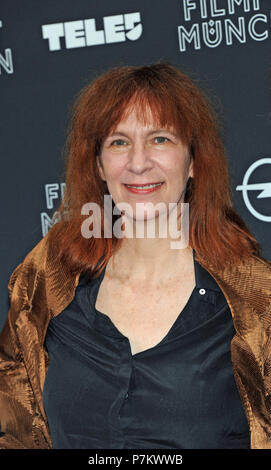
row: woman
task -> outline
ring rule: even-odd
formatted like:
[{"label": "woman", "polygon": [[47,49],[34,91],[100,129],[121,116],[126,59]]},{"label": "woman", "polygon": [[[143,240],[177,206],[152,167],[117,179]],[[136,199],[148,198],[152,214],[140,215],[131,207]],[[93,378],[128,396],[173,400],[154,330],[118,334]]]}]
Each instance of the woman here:
[{"label": "woman", "polygon": [[[116,67],[103,74],[83,89],[76,102],[67,146],[66,187],[64,200],[59,209],[59,220],[13,272],[9,281],[10,309],[1,337],[0,448],[271,448],[270,396],[271,392],[271,282],[271,264],[260,256],[260,247],[233,208],[230,195],[226,160],[213,113],[206,100],[190,78],[170,64],[161,62],[150,66]],[[181,234],[176,237],[168,230],[165,236],[160,236],[159,221],[168,229],[174,218]],[[188,213],[189,241],[174,248],[172,242],[184,239]],[[107,231],[113,223],[118,225],[111,238]],[[149,224],[153,234],[153,239],[143,231]],[[95,214],[94,207],[99,207],[102,216]],[[112,208],[104,203],[112,200]]]}]

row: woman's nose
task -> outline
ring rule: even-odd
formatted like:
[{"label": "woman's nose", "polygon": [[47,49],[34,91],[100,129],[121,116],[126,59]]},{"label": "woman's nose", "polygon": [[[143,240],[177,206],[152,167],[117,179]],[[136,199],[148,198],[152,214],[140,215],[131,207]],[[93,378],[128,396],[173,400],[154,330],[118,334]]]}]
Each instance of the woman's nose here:
[{"label": "woman's nose", "polygon": [[142,143],[138,144],[133,145],[129,152],[128,158],[127,169],[136,173],[138,172],[140,173],[151,167],[151,161],[149,152],[145,145]]}]

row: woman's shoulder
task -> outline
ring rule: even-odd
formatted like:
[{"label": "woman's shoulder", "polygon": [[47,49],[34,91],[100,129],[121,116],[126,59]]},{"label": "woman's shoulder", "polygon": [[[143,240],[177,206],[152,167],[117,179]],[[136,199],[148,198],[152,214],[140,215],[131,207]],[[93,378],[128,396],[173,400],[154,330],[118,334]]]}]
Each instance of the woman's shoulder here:
[{"label": "woman's shoulder", "polygon": [[58,263],[57,256],[57,249],[55,241],[54,232],[54,225],[33,247],[25,256],[21,262],[14,270],[12,273],[10,281],[11,285],[20,272],[27,272],[27,270],[33,270],[37,271],[46,270],[51,263],[53,265]]},{"label": "woman's shoulder", "polygon": [[8,284],[8,289],[11,295],[15,285],[20,289],[22,289],[27,286],[28,294],[30,294],[31,288],[34,289],[37,279],[50,277],[51,272],[62,272],[62,267],[61,263],[57,258],[57,251],[54,236],[53,226],[44,237],[40,239],[26,255],[20,263],[15,268],[12,272]]},{"label": "woman's shoulder", "polygon": [[223,264],[218,267],[209,264],[208,259],[203,259],[199,258],[200,263],[207,267],[207,269],[211,271],[214,276],[222,279],[226,282],[230,284],[235,284],[239,279],[242,283],[244,279],[250,280],[260,281],[264,278],[270,279],[271,273],[271,262],[264,257],[252,254],[250,254],[239,260],[229,258],[227,263]]},{"label": "woman's shoulder", "polygon": [[219,270],[219,274],[227,279],[232,282],[236,282],[237,279],[245,278],[248,280],[250,279],[259,282],[265,278],[270,279],[271,281],[271,262],[263,257],[258,255],[250,254],[238,262],[230,261],[225,266],[225,267]]},{"label": "woman's shoulder", "polygon": [[261,269],[267,269],[267,271],[270,271],[271,269],[271,261],[261,256],[252,255],[253,263],[254,263]]},{"label": "woman's shoulder", "polygon": [[57,244],[55,243],[54,232],[52,228],[32,249],[25,257],[21,263],[15,268],[10,277],[8,287],[11,299],[28,302],[31,298],[31,305],[33,306],[41,302],[50,310],[53,316],[62,311],[73,298],[76,286],[78,284],[79,274],[74,274],[66,263],[57,257]]},{"label": "woman's shoulder", "polygon": [[46,251],[48,248],[48,234],[40,240],[26,255],[22,261],[16,266],[11,275],[9,279],[8,286],[9,292],[11,293],[14,287],[16,281],[22,282],[23,279],[30,278],[32,273],[40,268],[44,265],[45,261]]},{"label": "woman's shoulder", "polygon": [[245,273],[246,276],[251,278],[254,281],[261,284],[266,281],[271,292],[271,262],[264,257],[255,255],[251,255],[244,263],[241,263],[240,271]]},{"label": "woman's shoulder", "polygon": [[271,262],[263,257],[251,254],[240,260],[231,260],[220,268],[211,268],[211,273],[220,286],[226,294],[231,303],[236,306],[244,303],[262,314],[262,311],[271,313]]},{"label": "woman's shoulder", "polygon": [[226,274],[224,274],[225,283],[229,286],[229,289],[238,300],[244,302],[255,310],[261,315],[265,314],[268,315],[270,322],[271,306],[271,262],[263,257],[254,255],[250,255],[245,259],[230,268],[226,269]]},{"label": "woman's shoulder", "polygon": [[247,295],[251,292],[256,290],[260,291],[262,290],[263,294],[271,295],[271,262],[263,257],[252,254],[232,267],[229,267],[227,271],[227,279],[229,282],[237,287]]}]

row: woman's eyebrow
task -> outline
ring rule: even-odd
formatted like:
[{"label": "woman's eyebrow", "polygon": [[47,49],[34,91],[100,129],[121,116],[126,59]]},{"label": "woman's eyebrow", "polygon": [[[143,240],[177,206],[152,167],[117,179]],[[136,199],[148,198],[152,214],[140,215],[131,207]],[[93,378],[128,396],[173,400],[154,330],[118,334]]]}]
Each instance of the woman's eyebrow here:
[{"label": "woman's eyebrow", "polygon": [[[151,135],[157,133],[164,132],[169,133],[175,137],[177,138],[178,137],[176,133],[176,132],[173,131],[166,128],[157,128],[159,129],[155,129],[146,132],[146,135]],[[129,137],[126,133],[119,131],[115,131],[115,132],[109,135],[109,137],[115,136],[117,135],[122,136]]]}]

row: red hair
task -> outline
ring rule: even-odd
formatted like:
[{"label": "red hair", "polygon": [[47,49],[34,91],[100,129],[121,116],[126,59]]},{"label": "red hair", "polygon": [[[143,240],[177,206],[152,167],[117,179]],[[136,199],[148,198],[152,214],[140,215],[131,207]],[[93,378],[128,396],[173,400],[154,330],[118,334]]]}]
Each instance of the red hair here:
[{"label": "red hair", "polygon": [[103,213],[104,195],[108,193],[106,184],[98,174],[97,159],[103,141],[125,116],[131,105],[136,111],[139,119],[146,124],[148,118],[145,109],[151,108],[155,125],[166,127],[172,126],[178,131],[183,142],[190,150],[190,154],[194,161],[194,177],[189,180],[184,201],[189,202],[190,222],[189,227],[190,233],[189,244],[201,258],[217,268],[244,258],[252,254],[260,256],[260,246],[232,206],[227,161],[217,125],[217,119],[213,110],[207,99],[189,77],[174,66],[165,61],[146,66],[123,66],[110,69],[82,89],[75,103],[66,146],[67,157],[64,172],[66,187],[64,198],[58,209],[60,220],[50,230],[50,236],[59,256],[67,263],[72,271],[77,272],[89,271],[91,275],[98,274],[121,243],[121,239],[115,237],[109,238],[84,238],[81,233],[81,225],[86,216],[81,216],[81,208],[87,202],[96,202],[101,208],[103,231]]}]

